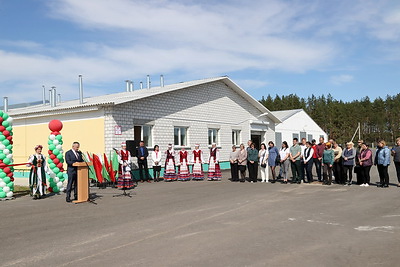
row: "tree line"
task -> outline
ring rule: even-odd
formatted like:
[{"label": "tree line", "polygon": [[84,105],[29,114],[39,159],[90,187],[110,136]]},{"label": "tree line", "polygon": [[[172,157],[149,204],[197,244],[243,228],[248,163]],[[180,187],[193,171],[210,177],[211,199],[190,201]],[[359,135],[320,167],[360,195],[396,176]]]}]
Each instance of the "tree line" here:
[{"label": "tree line", "polygon": [[[331,94],[318,96],[312,95],[307,98],[301,98],[295,94],[284,96],[275,95],[275,98],[270,95],[261,98],[260,102],[271,111],[297,109],[304,109],[313,120],[327,133],[329,137],[335,138],[338,142],[343,144],[351,139],[358,126],[359,122],[361,126],[361,138],[368,143],[376,143],[377,140],[382,139],[386,140],[389,144],[393,145],[396,138],[400,136],[400,93],[393,96],[387,95],[385,99],[379,97],[372,101],[368,96],[358,100],[347,102],[333,98]],[[358,133],[354,139],[358,140]]]}]

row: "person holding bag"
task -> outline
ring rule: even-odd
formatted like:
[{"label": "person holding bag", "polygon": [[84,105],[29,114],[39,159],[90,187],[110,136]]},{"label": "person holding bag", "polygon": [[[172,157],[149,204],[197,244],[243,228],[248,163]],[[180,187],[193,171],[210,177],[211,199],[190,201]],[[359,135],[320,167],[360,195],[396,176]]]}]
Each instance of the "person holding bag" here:
[{"label": "person holding bag", "polygon": [[259,157],[260,168],[261,178],[261,182],[265,182],[268,183],[268,161],[268,149],[267,151],[266,146],[263,142],[260,146]]}]

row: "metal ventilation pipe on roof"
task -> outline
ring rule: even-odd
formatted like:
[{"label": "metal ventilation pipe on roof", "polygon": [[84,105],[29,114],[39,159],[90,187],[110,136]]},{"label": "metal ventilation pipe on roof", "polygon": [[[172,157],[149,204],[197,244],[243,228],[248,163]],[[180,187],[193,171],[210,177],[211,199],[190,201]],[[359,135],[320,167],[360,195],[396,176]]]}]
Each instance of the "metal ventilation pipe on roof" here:
[{"label": "metal ventilation pipe on roof", "polygon": [[147,89],[150,89],[151,86],[150,75],[147,75]]},{"label": "metal ventilation pipe on roof", "polygon": [[56,87],[54,86],[50,87],[52,88],[52,94],[51,92],[52,100],[52,105],[50,106],[55,107],[56,107]]},{"label": "metal ventilation pipe on roof", "polygon": [[160,75],[160,86],[163,87],[164,87],[164,76],[162,75]]},{"label": "metal ventilation pipe on roof", "polygon": [[57,103],[61,103],[61,94],[57,94]]},{"label": "metal ventilation pipe on roof", "polygon": [[125,80],[126,84],[126,92],[129,92],[130,90],[130,80]]},{"label": "metal ventilation pipe on roof", "polygon": [[133,81],[130,81],[129,87],[129,91],[132,92],[134,91],[134,85]]},{"label": "metal ventilation pipe on roof", "polygon": [[8,97],[4,97],[3,100],[3,110],[4,112],[8,112]]},{"label": "metal ventilation pipe on roof", "polygon": [[42,97],[43,105],[46,105],[46,90],[44,85],[42,85]]},{"label": "metal ventilation pipe on roof", "polygon": [[140,89],[143,89],[143,82],[140,82]]},{"label": "metal ventilation pipe on roof", "polygon": [[79,77],[79,103],[82,104],[84,103],[83,98],[83,76],[81,75],[77,76]]},{"label": "metal ventilation pipe on roof", "polygon": [[49,102],[50,106],[53,106],[52,102],[53,98],[52,96],[53,92],[53,91],[51,88],[49,91]]}]

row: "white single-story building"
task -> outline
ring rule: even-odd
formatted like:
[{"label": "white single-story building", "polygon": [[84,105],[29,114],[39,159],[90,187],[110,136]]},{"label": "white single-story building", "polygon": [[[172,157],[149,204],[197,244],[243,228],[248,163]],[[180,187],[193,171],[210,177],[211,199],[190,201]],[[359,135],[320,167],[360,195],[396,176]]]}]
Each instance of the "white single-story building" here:
[{"label": "white single-story building", "polygon": [[300,140],[305,137],[310,143],[312,139],[315,139],[318,144],[318,139],[323,136],[326,141],[327,139],[327,135],[315,121],[302,109],[296,109],[292,110],[273,111],[272,114],[283,122],[276,125],[275,130],[275,141],[277,146],[281,147],[282,142],[285,141],[291,146],[293,138],[298,138],[300,142]]},{"label": "white single-story building", "polygon": [[228,77],[218,77],[143,89],[61,102],[53,106],[43,104],[21,108],[10,109],[9,113],[14,119],[14,156],[17,162],[24,162],[29,154],[33,153],[33,147],[38,144],[46,145],[48,136],[50,132],[46,125],[53,119],[62,120],[64,127],[61,132],[64,142],[65,152],[73,141],[80,141],[82,150],[97,153],[109,152],[114,148],[119,148],[122,141],[130,140],[143,140],[150,149],[157,143],[163,152],[169,143],[174,144],[177,149],[184,145],[187,149],[194,149],[194,144],[199,143],[207,159],[211,143],[216,142],[220,150],[221,160],[227,163],[232,144],[238,145],[252,138],[257,144],[275,139],[275,125],[281,122],[278,118],[259,102],[243,90]]}]

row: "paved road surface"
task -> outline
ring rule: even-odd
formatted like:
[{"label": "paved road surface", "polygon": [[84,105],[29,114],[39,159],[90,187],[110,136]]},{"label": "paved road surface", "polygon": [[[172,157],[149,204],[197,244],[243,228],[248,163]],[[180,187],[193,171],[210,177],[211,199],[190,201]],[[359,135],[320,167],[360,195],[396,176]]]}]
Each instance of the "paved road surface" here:
[{"label": "paved road surface", "polygon": [[[227,180],[228,173],[224,173],[224,182],[185,182],[140,184],[132,198],[112,197],[118,191],[114,189],[92,189],[95,203],[67,204],[62,194],[35,201],[26,196],[12,201],[0,202],[0,252],[0,266],[309,266],[400,266],[400,188],[393,186],[387,189],[373,187],[365,188],[357,186],[345,187],[337,185],[325,186],[314,184],[289,185],[256,183],[232,183]],[[391,181],[395,182],[392,169]]]}]

